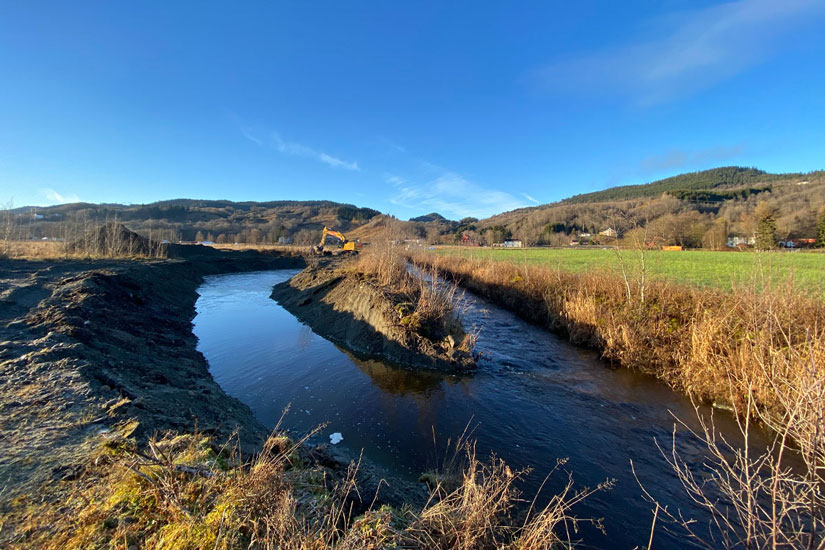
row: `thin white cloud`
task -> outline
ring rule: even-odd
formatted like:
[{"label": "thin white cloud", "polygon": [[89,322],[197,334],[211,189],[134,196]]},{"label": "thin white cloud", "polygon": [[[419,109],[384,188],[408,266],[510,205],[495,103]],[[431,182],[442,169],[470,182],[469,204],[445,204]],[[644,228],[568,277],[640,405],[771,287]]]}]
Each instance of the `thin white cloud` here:
[{"label": "thin white cloud", "polygon": [[278,151],[284,154],[312,158],[330,166],[350,170],[358,171],[359,169],[357,162],[348,162],[328,154],[294,142],[285,141],[277,134],[272,134],[272,146]]},{"label": "thin white cloud", "polygon": [[525,193],[521,193],[521,195],[529,201],[535,204],[540,204],[539,201],[530,195]]},{"label": "thin white cloud", "polygon": [[257,145],[263,147],[269,147],[283,154],[313,159],[323,163],[334,168],[339,168],[354,171],[359,171],[360,169],[357,162],[344,160],[329,154],[298,143],[284,140],[276,133],[272,133],[268,142],[254,135],[250,129],[239,124],[242,135],[248,140]]},{"label": "thin white cloud", "polygon": [[794,43],[793,39],[807,24],[814,24],[825,15],[825,3],[820,0],[740,0],[674,15],[656,23],[666,32],[650,40],[607,49],[556,63],[539,71],[538,75],[542,85],[550,90],[601,95],[624,95],[643,105],[661,103],[693,94],[713,86],[769,59]]},{"label": "thin white cloud", "polygon": [[40,190],[40,194],[52,203],[59,204],[76,203],[81,201],[77,194],[71,194],[63,195],[51,188],[45,188]]},{"label": "thin white cloud", "polygon": [[381,142],[387,146],[392,150],[399,153],[407,153],[407,149],[403,146],[386,137],[381,136],[377,139]]},{"label": "thin white cloud", "polygon": [[240,128],[243,135],[246,139],[254,143],[259,146],[264,146],[263,141],[258,138],[251,133],[247,128],[241,126]]},{"label": "thin white cloud", "polygon": [[644,158],[638,166],[643,173],[649,173],[693,166],[700,166],[712,163],[724,162],[740,156],[744,153],[744,147],[738,146],[721,146],[695,150],[673,149],[661,154]]},{"label": "thin white cloud", "polygon": [[385,175],[386,182],[391,184],[396,187],[400,187],[406,184],[406,180],[398,176],[390,174]]},{"label": "thin white cloud", "polygon": [[457,219],[468,217],[484,218],[503,211],[511,210],[526,206],[523,201],[506,192],[486,188],[469,181],[457,173],[447,172],[435,179],[422,184],[412,183],[396,176],[390,176],[384,179],[399,191],[389,199],[392,204],[425,212],[437,212],[450,218]]}]

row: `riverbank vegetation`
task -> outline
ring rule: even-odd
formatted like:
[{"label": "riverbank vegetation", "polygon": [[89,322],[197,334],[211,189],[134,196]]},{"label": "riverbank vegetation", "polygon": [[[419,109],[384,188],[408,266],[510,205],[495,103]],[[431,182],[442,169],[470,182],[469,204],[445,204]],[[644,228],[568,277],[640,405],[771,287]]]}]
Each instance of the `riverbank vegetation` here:
[{"label": "riverbank vegetation", "polygon": [[48,260],[53,259],[161,259],[167,257],[168,243],[161,240],[159,234],[150,232],[145,237],[134,232],[118,221],[114,220],[100,225],[88,225],[80,230],[67,234],[67,238],[60,240],[23,241],[3,238],[0,254],[6,258]]},{"label": "riverbank vegetation", "polygon": [[[383,549],[388,548],[477,550],[524,550],[572,547],[580,522],[599,523],[596,519],[576,519],[571,508],[595,492],[610,488],[610,481],[593,488],[573,489],[572,476],[561,493],[552,497],[544,507],[533,505],[525,512],[515,512],[521,497],[516,485],[529,472],[512,470],[495,456],[484,462],[476,456],[473,445],[464,440],[455,450],[461,467],[456,476],[429,486],[429,497],[424,507],[376,505],[381,494],[361,494],[357,485],[358,463],[338,471],[306,444],[309,434],[297,440],[275,430],[257,456],[244,462],[230,445],[218,446],[206,435],[195,433],[150,440],[145,447],[139,447],[133,439],[113,436],[100,446],[81,478],[65,483],[58,495],[62,503],[40,501],[32,496],[18,499],[14,518],[20,535],[9,547],[63,550],[87,549],[170,548],[186,550],[215,549]],[[553,472],[563,476],[561,461]]]},{"label": "riverbank vegetation", "polygon": [[515,263],[426,253],[413,256],[416,263],[425,265],[531,321],[566,335],[574,343],[599,350],[607,361],[655,375],[676,388],[703,400],[730,402],[730,387],[734,387],[734,403],[743,408],[746,395],[753,395],[759,408],[780,415],[785,411],[777,388],[790,384],[795,387],[804,387],[812,364],[825,364],[825,302],[791,284],[773,285],[770,280],[756,280],[750,286],[737,285],[734,292],[675,284],[666,280],[644,278],[636,259],[627,252],[616,257],[613,272],[596,270],[577,273],[526,263]]},{"label": "riverbank vegetation", "polygon": [[[711,515],[711,523],[701,526],[647,494],[653,504],[693,542],[708,548],[822,547],[825,506],[820,492],[825,464],[825,301],[791,284],[774,285],[768,277],[746,286],[735,285],[732,292],[677,284],[644,276],[650,261],[642,251],[618,251],[613,271],[570,272],[536,265],[427,253],[416,255],[415,260],[529,320],[568,337],[571,342],[598,350],[608,362],[652,374],[693,398],[731,410],[739,421],[744,446],[734,445],[719,435],[710,419],[700,417],[701,430],[693,434],[706,445],[708,456],[702,476],[678,453],[676,445],[661,448],[691,499]],[[750,447],[753,422],[767,426],[773,435],[767,448]]]}]

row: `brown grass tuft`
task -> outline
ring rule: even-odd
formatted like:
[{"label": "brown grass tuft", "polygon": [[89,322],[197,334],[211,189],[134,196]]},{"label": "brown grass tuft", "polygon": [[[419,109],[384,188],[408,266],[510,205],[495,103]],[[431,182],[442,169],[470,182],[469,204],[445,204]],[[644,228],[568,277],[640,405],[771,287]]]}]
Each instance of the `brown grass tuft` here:
[{"label": "brown grass tuft", "polygon": [[10,548],[40,548],[57,550],[146,548],[211,549],[379,550],[384,548],[494,550],[556,547],[566,537],[563,527],[577,521],[569,509],[592,491],[569,494],[569,487],[535,515],[531,509],[522,525],[514,522],[512,510],[519,500],[514,484],[526,472],[514,472],[495,456],[488,465],[478,460],[470,443],[461,448],[467,458],[458,487],[448,490],[441,486],[433,487],[428,504],[421,510],[369,506],[365,512],[356,514],[353,496],[359,491],[356,484],[357,464],[352,464],[343,476],[302,459],[306,437],[296,442],[275,431],[255,460],[243,465],[228,447],[216,450],[209,439],[198,434],[171,436],[149,442],[146,449],[138,449],[130,439],[109,443],[83,478],[75,481],[63,502],[29,504],[13,522],[17,529]]}]

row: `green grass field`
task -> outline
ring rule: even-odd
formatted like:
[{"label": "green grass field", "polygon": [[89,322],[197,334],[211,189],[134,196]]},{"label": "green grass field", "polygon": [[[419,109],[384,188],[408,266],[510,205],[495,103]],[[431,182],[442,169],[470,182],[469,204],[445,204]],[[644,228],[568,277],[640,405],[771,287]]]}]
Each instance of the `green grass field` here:
[{"label": "green grass field", "polygon": [[[787,284],[791,280],[800,287],[825,297],[825,253],[796,251],[758,253],[752,252],[672,251],[647,251],[647,271],[651,278],[665,278],[679,283],[730,289],[734,286],[756,284],[762,287],[762,281],[778,284]],[[610,249],[560,249],[532,248],[522,249],[439,247],[436,253],[537,265],[574,272],[582,272],[591,270],[618,271],[620,267],[617,251]],[[622,250],[622,254],[629,269],[638,269],[638,252],[631,250]]]}]

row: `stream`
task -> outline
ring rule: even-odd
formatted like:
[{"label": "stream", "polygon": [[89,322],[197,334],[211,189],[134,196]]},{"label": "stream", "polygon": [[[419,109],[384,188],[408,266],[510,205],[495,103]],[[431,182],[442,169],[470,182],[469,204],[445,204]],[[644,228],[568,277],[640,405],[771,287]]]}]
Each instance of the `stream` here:
[{"label": "stream", "polygon": [[[477,350],[482,354],[477,372],[464,376],[406,370],[376,361],[358,359],[318,336],[268,297],[274,285],[291,277],[297,270],[274,271],[210,276],[200,288],[194,330],[215,379],[225,391],[248,405],[263,424],[274,428],[287,404],[292,404],[281,425],[300,434],[328,422],[317,441],[327,443],[334,432],[344,437],[336,447],[355,457],[360,453],[391,474],[411,480],[444,461],[446,440],[458,438],[469,424],[480,458],[493,452],[514,468],[531,467],[533,471],[519,487],[530,500],[559,458],[570,458],[564,469],[572,471],[577,487],[594,486],[610,477],[617,481],[612,490],[595,494],[574,510],[579,517],[603,517],[607,536],[589,527],[578,533],[587,548],[631,548],[647,545],[652,517],[652,505],[644,500],[629,465],[632,458],[640,482],[663,503],[697,516],[684,491],[657,448],[654,439],[669,451],[676,416],[695,427],[695,411],[690,401],[654,379],[625,369],[612,369],[592,351],[583,350],[467,292],[464,326],[478,330]],[[677,449],[688,463],[700,465],[704,451],[682,427],[676,439]],[[657,528],[653,549],[684,548],[686,543]],[[716,428],[736,442],[736,425],[729,413],[715,413]],[[541,492],[547,499],[568,481],[563,471],[550,479]]]}]

